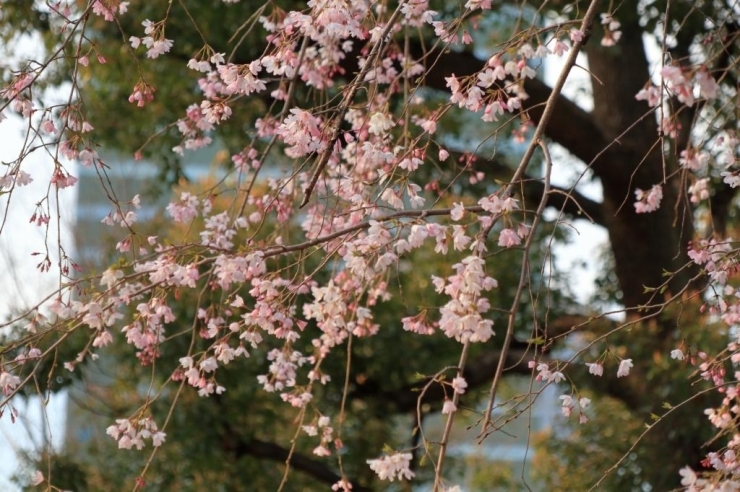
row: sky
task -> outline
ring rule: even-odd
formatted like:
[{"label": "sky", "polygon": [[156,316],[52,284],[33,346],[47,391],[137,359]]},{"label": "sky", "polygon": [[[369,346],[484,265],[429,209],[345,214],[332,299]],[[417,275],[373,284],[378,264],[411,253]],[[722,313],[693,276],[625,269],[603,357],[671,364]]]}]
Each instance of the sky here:
[{"label": "sky", "polygon": [[[570,287],[576,299],[581,303],[587,303],[595,291],[595,280],[603,271],[602,258],[597,253],[600,246],[608,243],[608,234],[604,228],[590,223],[586,220],[568,220],[562,226],[569,234],[569,243],[554,245],[555,265],[558,272],[568,272]],[[579,182],[578,190],[585,197],[600,202],[603,196],[601,184],[598,180],[589,181],[588,176],[581,178],[585,166],[574,159],[560,146],[552,145],[550,150],[553,163],[552,185],[567,187]],[[589,93],[590,80],[587,70],[588,63],[584,55],[580,53],[563,90],[563,94],[588,111],[594,106]],[[545,82],[553,86],[563,66],[554,62],[557,58],[550,56],[545,67],[544,74]],[[555,215],[551,212],[547,219],[553,219]]]},{"label": "sky", "polygon": [[[5,222],[0,232],[0,325],[6,323],[8,317],[40,302],[57,288],[59,279],[59,269],[54,266],[50,271],[43,273],[34,267],[40,260],[38,256],[30,256],[34,252],[45,251],[45,230],[28,221],[36,208],[35,204],[45,196],[53,166],[51,157],[40,149],[26,157],[22,168],[32,176],[34,181],[27,186],[16,188],[10,198],[6,195],[0,196],[0,223],[4,218]],[[51,397],[46,404],[39,398],[33,398],[28,401],[14,400],[13,405],[18,411],[20,418],[13,424],[7,411],[0,418],[0,490],[10,492],[18,489],[10,483],[10,477],[17,471],[19,451],[40,448],[45,441],[44,422],[48,423],[52,443],[58,448],[63,441],[66,410],[66,397]],[[0,123],[0,162],[5,164],[16,160],[23,145],[23,120],[6,110],[8,118]],[[60,191],[60,203],[66,217],[73,219],[75,215],[76,191],[73,187]],[[70,222],[62,220],[62,240],[69,252],[73,252]],[[57,242],[56,225],[52,219],[48,244],[53,255]],[[5,167],[0,165],[0,175],[5,174]]]}]

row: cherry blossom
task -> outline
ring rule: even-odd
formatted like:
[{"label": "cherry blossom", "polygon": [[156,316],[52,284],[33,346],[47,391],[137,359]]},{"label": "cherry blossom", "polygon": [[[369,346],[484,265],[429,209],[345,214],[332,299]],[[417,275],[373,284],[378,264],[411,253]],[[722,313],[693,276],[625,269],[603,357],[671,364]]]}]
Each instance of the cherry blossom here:
[{"label": "cherry blossom", "polygon": [[378,476],[382,480],[394,481],[395,479],[402,480],[411,480],[416,475],[409,468],[412,457],[410,453],[397,453],[396,454],[366,461],[370,467]]},{"label": "cherry blossom", "polygon": [[[127,12],[130,2],[117,0],[93,0],[92,5],[92,11],[97,15],[102,17],[107,21],[111,22],[115,20],[115,16],[124,14]],[[69,13],[64,15],[69,15]]]},{"label": "cherry blossom", "polygon": [[461,377],[458,377],[454,378],[451,384],[455,392],[456,393],[460,394],[464,394],[467,387],[467,382]]},{"label": "cherry blossom", "polygon": [[658,87],[651,85],[647,87],[642,89],[636,94],[635,99],[638,100],[643,100],[647,102],[650,107],[655,107],[659,105],[662,99],[662,95]]},{"label": "cherry blossom", "polygon": [[323,133],[321,129],[322,123],[320,119],[315,117],[308,112],[297,108],[293,108],[290,115],[285,120],[276,130],[276,134],[282,137],[286,144],[292,146],[286,149],[286,154],[291,157],[299,157],[308,153],[313,152],[322,151],[326,146],[326,142],[322,141]]},{"label": "cherry blossom", "polygon": [[42,472],[38,470],[34,471],[33,476],[31,481],[31,485],[35,486],[39,485],[45,481],[45,478]]},{"label": "cherry blossom", "polygon": [[635,189],[635,195],[637,200],[634,204],[636,213],[648,213],[656,211],[659,207],[663,196],[662,187],[661,185],[655,185],[647,192],[639,188]]},{"label": "cherry blossom", "polygon": [[597,376],[602,376],[603,374],[603,366],[602,364],[597,362],[598,363],[585,363],[589,370],[589,373],[594,375]]},{"label": "cherry blossom", "polygon": [[630,370],[633,366],[633,362],[632,359],[624,359],[620,362],[617,373],[617,377],[624,377],[629,376]]},{"label": "cherry blossom", "polygon": [[441,330],[448,336],[462,342],[486,342],[494,333],[492,329],[493,321],[482,317],[480,313],[485,313],[488,309],[487,304],[479,302],[480,294],[497,286],[497,282],[491,277],[484,275],[482,260],[476,256],[469,256],[460,263],[454,266],[458,273],[448,278],[448,282],[444,288],[444,292],[453,298],[440,310],[442,315],[439,324]]},{"label": "cherry blossom", "polygon": [[151,418],[141,418],[133,421],[129,419],[118,419],[115,424],[107,428],[106,433],[118,441],[119,448],[124,449],[130,449],[135,448],[141,451],[145,446],[145,440],[150,440],[153,447],[159,447],[165,442],[166,434],[158,430],[157,426]]},{"label": "cherry blossom", "polygon": [[678,349],[673,349],[670,353],[671,358],[680,361],[684,360],[685,356],[682,350]]},{"label": "cherry blossom", "polygon": [[441,413],[444,414],[449,414],[453,413],[457,411],[457,407],[452,400],[445,400]]},{"label": "cherry blossom", "polygon": [[621,24],[613,18],[611,14],[601,13],[601,23],[604,28],[604,36],[601,41],[601,45],[607,47],[614,46],[620,39],[622,34],[620,30]]},{"label": "cherry blossom", "polygon": [[558,398],[562,401],[562,413],[566,418],[570,416],[575,405],[571,396],[569,395],[562,395]]},{"label": "cherry blossom", "polygon": [[499,237],[498,245],[507,248],[517,246],[521,243],[521,238],[512,230],[507,228],[502,230]]},{"label": "cherry blossom", "polygon": [[695,181],[689,188],[689,192],[691,195],[690,199],[692,203],[699,203],[705,200],[709,199],[710,195],[709,186],[709,178],[703,178]]}]

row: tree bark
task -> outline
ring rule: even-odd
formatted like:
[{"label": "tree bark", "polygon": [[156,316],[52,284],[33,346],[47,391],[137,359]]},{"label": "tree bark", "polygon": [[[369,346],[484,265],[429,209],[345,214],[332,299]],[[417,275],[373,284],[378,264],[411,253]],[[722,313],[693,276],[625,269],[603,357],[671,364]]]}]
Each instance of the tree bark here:
[{"label": "tree bark", "polygon": [[[635,95],[649,80],[648,63],[642,37],[642,31],[636,13],[625,13],[622,25],[622,37],[616,46],[605,48],[593,42],[586,49],[592,81],[594,102],[593,121],[598,126],[600,134],[612,144],[612,149],[593,169],[602,182],[604,196],[603,213],[610,239],[624,305],[629,308],[666,301],[663,297],[645,289],[659,287],[667,282],[664,297],[676,295],[689,285],[698,270],[692,266],[684,268],[689,262],[687,246],[693,237],[693,213],[687,202],[674,159],[664,155],[663,142],[659,137],[656,116],[652,114],[647,104],[635,100]],[[651,213],[637,214],[633,205],[635,189],[649,190],[652,186],[663,183],[663,200],[659,209]],[[644,312],[630,311],[627,318],[638,319]]]}]

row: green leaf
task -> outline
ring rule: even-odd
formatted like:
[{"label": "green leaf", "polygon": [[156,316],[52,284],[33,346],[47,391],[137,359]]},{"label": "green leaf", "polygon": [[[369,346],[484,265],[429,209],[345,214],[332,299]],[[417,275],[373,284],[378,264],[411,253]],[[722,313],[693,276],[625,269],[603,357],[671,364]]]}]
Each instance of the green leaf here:
[{"label": "green leaf", "polygon": [[544,337],[539,336],[541,337],[531,338],[530,338],[526,340],[528,344],[535,345],[540,346],[538,345],[542,345],[546,342],[545,341]]}]

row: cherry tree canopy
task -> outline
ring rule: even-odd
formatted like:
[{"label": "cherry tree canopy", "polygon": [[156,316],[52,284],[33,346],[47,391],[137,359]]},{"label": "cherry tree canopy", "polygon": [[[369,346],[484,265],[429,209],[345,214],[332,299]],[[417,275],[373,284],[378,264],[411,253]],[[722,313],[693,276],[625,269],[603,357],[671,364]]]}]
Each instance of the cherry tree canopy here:
[{"label": "cherry tree canopy", "polygon": [[[118,447],[147,453],[131,487],[144,488],[186,408],[222,408],[232,392],[280,411],[287,429],[268,438],[257,433],[260,424],[237,412],[202,432],[216,436],[222,451],[285,462],[272,485],[284,490],[295,470],[338,490],[369,490],[392,481],[429,481],[435,490],[461,490],[446,462],[453,431],[480,445],[493,438],[510,416],[527,411],[547,386],[558,387],[560,411],[573,422],[574,443],[612,449],[618,416],[590,399],[607,398],[646,424],[597,471],[549,486],[588,489],[629,469],[633,489],[739,490],[737,406],[737,253],[732,240],[735,190],[738,185],[737,57],[740,8],[732,1],[517,2],[401,0],[397,2],[314,0],[308,2],[82,1],[0,2],[0,34],[6,41],[43,40],[46,58],[13,60],[4,68],[1,113],[24,119],[26,138],[18,158],[0,167],[0,196],[4,218],[13,210],[13,198],[38,176],[25,163],[32,152],[44,153],[52,176],[26,228],[56,229],[67,212],[56,206],[64,189],[79,185],[74,164],[93,170],[110,200],[110,213],[99,218],[117,239],[109,264],[97,270],[77,262],[71,245],[50,243],[28,261],[59,276],[56,293],[3,324],[0,360],[3,418],[14,418],[13,398],[34,393],[43,395],[102,356],[143,366],[150,376],[106,429]],[[566,278],[552,266],[551,245],[585,221],[604,228],[610,240],[603,279],[605,301],[586,306],[573,302]],[[107,148],[157,161],[178,189],[152,222],[140,221],[141,209],[159,206],[144,194],[121,198],[108,178]],[[226,151],[217,178],[186,185],[177,158],[210,145]],[[511,373],[529,377],[529,391],[504,403],[501,380]],[[651,441],[676,451],[660,469],[637,450]],[[386,423],[386,449],[365,435],[363,411]],[[590,79],[576,100],[563,95],[577,70]],[[425,423],[434,414],[445,418],[438,435],[429,435]],[[582,193],[585,183],[599,183],[603,192],[598,200]],[[568,454],[553,453],[542,459],[568,465]],[[551,86],[542,81],[545,66],[558,71]],[[33,481],[53,485],[55,476],[39,471]],[[1,234],[25,234],[2,222]],[[51,85],[65,94],[48,97]]]}]

